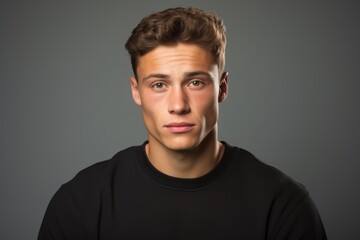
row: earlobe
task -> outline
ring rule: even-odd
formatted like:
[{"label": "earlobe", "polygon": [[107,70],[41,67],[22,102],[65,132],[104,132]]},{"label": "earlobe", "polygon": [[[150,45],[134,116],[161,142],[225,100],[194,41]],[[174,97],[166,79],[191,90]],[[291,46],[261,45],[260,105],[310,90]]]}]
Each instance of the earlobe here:
[{"label": "earlobe", "polygon": [[133,75],[131,78],[130,76],[130,80],[132,95],[133,99],[136,104],[140,106],[141,104],[141,100],[138,87],[138,83],[135,77]]},{"label": "earlobe", "polygon": [[224,72],[221,77],[220,83],[219,85],[219,89],[218,102],[223,102],[226,98],[228,94],[228,72]]}]

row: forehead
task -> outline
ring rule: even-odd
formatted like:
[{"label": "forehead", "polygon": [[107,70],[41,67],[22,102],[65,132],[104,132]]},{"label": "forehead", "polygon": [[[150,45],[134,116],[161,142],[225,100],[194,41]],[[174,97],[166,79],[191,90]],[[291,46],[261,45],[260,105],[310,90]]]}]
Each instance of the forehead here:
[{"label": "forehead", "polygon": [[214,59],[211,53],[206,49],[198,45],[194,44],[186,44],[180,43],[175,45],[161,45],[146,54],[142,56],[138,59],[138,70],[137,68],[139,74],[144,73],[144,74],[150,71],[161,71],[170,72],[176,70],[194,70],[209,71],[216,66]]}]

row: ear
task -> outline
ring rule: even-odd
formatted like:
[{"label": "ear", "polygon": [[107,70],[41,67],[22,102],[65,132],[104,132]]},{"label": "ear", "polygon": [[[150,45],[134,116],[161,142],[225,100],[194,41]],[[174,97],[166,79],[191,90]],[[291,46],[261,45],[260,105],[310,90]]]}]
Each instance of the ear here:
[{"label": "ear", "polygon": [[226,98],[228,94],[228,72],[224,72],[221,77],[219,87],[218,103],[219,102],[223,102]]},{"label": "ear", "polygon": [[131,78],[130,76],[130,80],[132,95],[133,99],[136,104],[140,106],[141,104],[141,98],[139,93],[138,84],[138,83],[135,77],[133,75]]}]

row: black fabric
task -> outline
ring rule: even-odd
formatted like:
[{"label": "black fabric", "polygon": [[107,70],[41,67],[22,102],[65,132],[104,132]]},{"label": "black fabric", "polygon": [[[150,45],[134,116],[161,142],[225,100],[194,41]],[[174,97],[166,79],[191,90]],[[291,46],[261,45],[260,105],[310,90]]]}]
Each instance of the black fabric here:
[{"label": "black fabric", "polygon": [[98,163],[78,173],[74,179],[60,187],[50,202],[40,229],[38,240],[59,239],[100,239],[104,240],[119,239],[276,239],[326,239],[324,229],[316,208],[305,188],[276,169],[261,162],[248,152],[239,148],[232,147],[225,143],[225,152],[217,167],[204,176],[194,179],[183,179],[167,176],[153,167],[145,155],[145,143],[141,146],[131,147],[116,154],[112,159]]}]

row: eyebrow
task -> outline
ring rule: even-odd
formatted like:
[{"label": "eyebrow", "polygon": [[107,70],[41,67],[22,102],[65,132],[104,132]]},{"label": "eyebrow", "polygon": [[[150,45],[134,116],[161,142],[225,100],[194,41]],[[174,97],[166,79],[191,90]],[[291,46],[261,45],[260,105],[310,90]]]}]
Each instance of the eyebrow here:
[{"label": "eyebrow", "polygon": [[[183,74],[185,78],[186,77],[192,77],[196,76],[203,75],[207,77],[212,78],[212,75],[207,72],[201,71],[195,71],[193,72],[186,72]],[[145,81],[152,78],[166,79],[170,78],[170,76],[166,74],[156,73],[152,73],[154,74],[150,74],[142,79],[144,81]]]},{"label": "eyebrow", "polygon": [[212,75],[207,72],[200,71],[197,71],[193,72],[186,72],[184,75],[184,76],[189,77],[197,76],[200,75],[204,75],[210,77],[212,77],[210,76]]},{"label": "eyebrow", "polygon": [[169,78],[169,75],[158,73],[153,73],[155,74],[150,74],[142,79],[144,81],[145,81],[151,78],[160,78],[165,79]]}]

